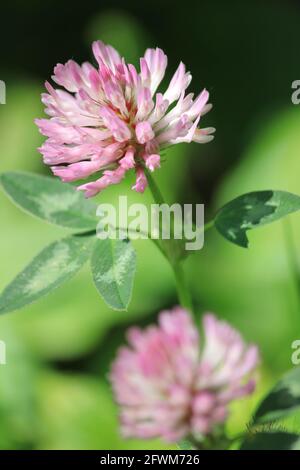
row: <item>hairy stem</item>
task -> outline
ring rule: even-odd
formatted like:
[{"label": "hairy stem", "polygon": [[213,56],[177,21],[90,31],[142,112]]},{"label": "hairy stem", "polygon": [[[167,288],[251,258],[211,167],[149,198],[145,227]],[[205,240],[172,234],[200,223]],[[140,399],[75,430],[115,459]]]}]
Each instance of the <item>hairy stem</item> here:
[{"label": "hairy stem", "polygon": [[[164,254],[170,263],[172,267],[174,273],[176,284],[177,293],[180,304],[187,309],[192,312],[193,310],[191,295],[187,286],[185,277],[184,272],[181,261],[174,262],[170,257],[166,251],[161,246],[157,240],[155,240],[158,244],[160,249]],[[160,205],[165,203],[165,201],[160,190],[157,185],[150,172],[146,170],[147,180],[154,199],[155,203]]]},{"label": "hairy stem", "polygon": [[184,307],[191,312],[193,312],[193,304],[189,289],[188,288],[182,264],[183,263],[179,262],[177,263],[172,265],[176,283],[177,292],[180,304],[180,305]]},{"label": "hairy stem", "polygon": [[147,169],[145,167],[145,172],[149,186],[150,189],[152,193],[154,201],[155,199],[155,203],[160,205],[165,203],[165,201],[160,190],[153,177],[152,176],[151,172]]}]

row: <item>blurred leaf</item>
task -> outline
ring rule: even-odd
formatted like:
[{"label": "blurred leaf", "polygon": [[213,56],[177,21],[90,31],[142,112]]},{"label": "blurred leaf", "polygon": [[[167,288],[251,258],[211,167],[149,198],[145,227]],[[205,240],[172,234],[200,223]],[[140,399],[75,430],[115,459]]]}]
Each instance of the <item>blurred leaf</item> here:
[{"label": "blurred leaf", "polygon": [[43,114],[43,105],[40,98],[41,88],[41,84],[30,81],[23,75],[18,74],[18,80],[10,79],[9,83],[8,98],[5,106],[1,106],[0,113],[0,130],[1,152],[0,168],[1,172],[16,169],[25,169],[31,171],[38,171],[45,168],[42,159],[37,150],[44,138],[38,131],[37,127],[34,123],[35,118]]},{"label": "blurred leaf", "polygon": [[44,449],[68,449],[72,450],[99,449],[121,450],[126,449],[171,449],[172,446],[164,444],[157,440],[141,440],[125,439],[120,436],[117,415],[118,411],[112,397],[110,388],[100,380],[90,376],[81,374],[64,374],[46,372],[41,377],[38,395],[41,423],[41,428],[39,448]]},{"label": "blurred leaf", "polygon": [[150,42],[144,25],[134,16],[124,10],[111,9],[107,9],[98,14],[93,15],[92,19],[89,23],[86,34],[87,35],[88,43],[97,39],[100,39],[106,43],[110,44],[118,50],[121,55],[125,57],[127,63],[131,63],[136,64]]},{"label": "blurred leaf", "polygon": [[95,284],[99,292],[107,304],[111,307],[117,310],[126,310],[131,298],[134,276],[136,268],[136,254],[134,248],[129,240],[115,240],[107,238],[103,240],[98,239],[95,244],[92,256],[91,265]]},{"label": "blurred leaf", "polygon": [[[58,290],[54,294],[43,299],[37,304],[30,307],[19,319],[30,346],[34,347],[39,354],[47,358],[66,358],[77,357],[84,352],[100,348],[101,343],[108,334],[106,350],[110,358],[115,354],[114,341],[109,340],[111,329],[118,326],[122,329],[129,327],[131,324],[139,322],[160,310],[162,306],[171,305],[176,301],[174,284],[172,272],[167,262],[150,240],[136,240],[134,244],[139,262],[134,281],[134,288],[132,298],[125,316],[123,310],[113,312],[102,299],[91,281],[90,271],[88,265],[73,279]],[[101,361],[101,368],[105,366],[105,359],[102,354]],[[148,273],[155,272],[155,283]],[[161,268],[157,270],[158,263]],[[82,311],[86,312],[82,316]]]},{"label": "blurred leaf", "polygon": [[252,436],[248,436],[242,444],[239,450],[300,450],[300,435],[290,433],[282,432],[264,432],[260,433],[257,433]]},{"label": "blurred leaf", "polygon": [[43,176],[31,173],[14,171],[3,173],[0,177],[0,181],[3,188],[6,193],[18,206],[31,214],[49,222],[65,227],[78,230],[85,230],[94,229],[97,223],[96,214],[96,205],[92,202],[86,200],[81,192],[75,190],[72,186],[52,177]]},{"label": "blurred leaf", "polygon": [[41,251],[25,269],[5,288],[0,297],[0,313],[4,313],[18,309],[37,300],[41,296],[45,295],[73,276],[85,262],[89,256],[92,242],[95,239],[91,237],[70,237],[56,241]]},{"label": "blurred leaf", "polygon": [[270,191],[260,191],[248,193],[238,197],[228,203],[219,210],[215,219],[215,225],[217,229],[226,239],[239,246],[244,247],[248,247],[248,239],[246,233],[247,231],[275,221],[287,215],[300,209],[300,197],[291,193],[283,191]]},{"label": "blurred leaf", "polygon": [[300,408],[300,367],[298,367],[293,369],[283,376],[283,377],[276,385],[267,397],[262,402],[255,414],[254,419],[254,424],[265,423],[284,418],[291,413]]},{"label": "blurred leaf", "polygon": [[[293,272],[289,260],[283,225],[288,222],[292,225],[293,237],[296,242],[300,227],[300,211],[289,216],[289,221],[283,219],[266,226],[262,229],[248,231],[251,250],[236,249],[236,245],[224,241],[215,230],[207,232],[204,248],[200,254],[200,266],[198,256],[189,258],[187,262],[192,268],[190,272],[190,282],[193,287],[194,294],[203,310],[208,309],[216,312],[234,324],[248,340],[258,343],[267,369],[278,376],[291,367],[291,344],[295,339],[295,327],[299,322],[299,301]],[[279,188],[299,195],[300,149],[300,106],[289,106],[287,110],[280,109],[276,115],[272,114],[269,119],[253,123],[254,136],[252,140],[236,166],[231,169],[218,191],[213,207],[220,208],[225,203],[244,193],[272,188]],[[295,243],[296,259],[300,259],[300,244]],[[270,327],[272,336],[270,343]]]},{"label": "blurred leaf", "polygon": [[187,439],[186,439],[179,441],[177,444],[178,449],[183,450],[195,450],[195,448],[191,442]]},{"label": "blurred leaf", "polygon": [[[133,294],[131,303],[125,316],[123,311],[115,311],[113,315],[111,310],[101,298],[91,279],[91,275],[89,263],[84,266],[77,275],[47,296],[12,315],[0,315],[0,339],[2,326],[4,321],[14,323],[23,336],[30,351],[44,361],[68,361],[76,360],[101,347],[103,339],[107,337],[106,351],[111,359],[114,355],[116,347],[124,341],[123,336],[117,344],[109,340],[111,329],[116,327],[127,328],[133,323],[141,322],[152,314],[157,313],[162,306],[171,305],[175,296],[174,282],[172,272],[167,262],[154,245],[151,240],[136,240],[133,245],[137,251],[138,267],[135,277]],[[15,237],[15,250],[9,243],[10,237],[15,236],[10,228],[5,235],[2,231],[2,246],[7,243],[10,250],[2,249],[1,257],[5,260],[6,274],[0,271],[2,286],[6,285],[22,267],[27,264],[27,260],[34,256],[37,246],[43,247],[43,243],[49,244],[51,240],[44,237],[39,241],[37,234],[39,224],[42,232],[50,228],[55,232],[55,228],[25,217],[25,222],[31,221],[34,229],[32,233],[29,227],[22,228],[22,236],[18,244],[18,236]],[[99,368],[105,368],[106,358],[101,355],[99,361]],[[10,259],[17,259],[18,269],[16,267],[16,261],[10,266]],[[148,273],[155,272],[155,283]],[[157,272],[158,262],[160,267]]]},{"label": "blurred leaf", "polygon": [[[5,322],[1,321],[0,337],[6,346],[6,364],[0,364],[0,415],[1,419],[0,436],[0,449],[26,449],[31,447],[37,436],[35,397],[36,378],[38,377],[39,368],[26,347],[24,343],[23,338],[8,321]],[[12,317],[1,317],[7,319]]]}]

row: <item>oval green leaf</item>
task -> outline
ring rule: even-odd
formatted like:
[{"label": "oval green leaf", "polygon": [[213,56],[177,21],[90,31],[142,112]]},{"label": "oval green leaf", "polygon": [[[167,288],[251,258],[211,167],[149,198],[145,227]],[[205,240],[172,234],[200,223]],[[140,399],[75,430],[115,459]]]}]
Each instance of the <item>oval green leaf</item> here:
[{"label": "oval green leaf", "polygon": [[262,402],[256,412],[253,420],[254,424],[267,423],[287,417],[291,413],[300,408],[300,367],[296,367],[286,374],[281,379]]},{"label": "oval green leaf", "polygon": [[218,211],[214,221],[217,229],[221,235],[231,242],[239,246],[247,248],[248,244],[247,231],[273,222],[287,215],[300,209],[300,196],[288,192],[268,190],[264,191],[251,192],[238,197],[225,205]]},{"label": "oval green leaf", "polygon": [[95,229],[97,223],[96,214],[96,205],[91,201],[84,198],[82,192],[78,191],[71,185],[63,182],[53,177],[48,177],[26,172],[13,171],[4,173],[0,175],[0,183],[5,192],[14,203],[19,207],[32,215],[51,223],[61,226],[79,231]]},{"label": "oval green leaf", "polygon": [[23,307],[35,301],[42,296],[46,295],[64,282],[71,278],[81,267],[89,257],[94,237],[71,236],[60,240],[56,241],[41,251],[32,261],[4,290],[0,296],[0,313],[6,313]]},{"label": "oval green leaf", "polygon": [[284,432],[259,432],[252,435],[253,436],[248,436],[241,445],[240,450],[300,450],[300,436],[296,434]]},{"label": "oval green leaf", "polygon": [[95,284],[100,294],[106,303],[112,308],[116,310],[126,310],[131,299],[134,276],[136,268],[136,254],[134,248],[129,240],[116,240],[107,238],[102,240],[98,238],[95,244],[91,260],[91,266]]}]

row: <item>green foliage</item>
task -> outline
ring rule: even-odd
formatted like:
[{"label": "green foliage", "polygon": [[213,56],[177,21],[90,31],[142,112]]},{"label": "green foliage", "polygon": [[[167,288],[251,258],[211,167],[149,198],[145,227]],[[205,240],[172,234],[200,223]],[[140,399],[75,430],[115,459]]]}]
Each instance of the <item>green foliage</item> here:
[{"label": "green foliage", "polygon": [[139,59],[144,53],[149,43],[149,41],[142,26],[136,18],[128,12],[115,10],[109,11],[109,10],[103,13],[94,15],[90,22],[87,34],[88,38],[87,43],[88,47],[95,39],[100,39],[105,43],[113,45],[129,63],[138,64]]},{"label": "green foliage", "polygon": [[34,124],[34,119],[43,114],[43,106],[40,99],[40,83],[38,84],[24,76],[18,76],[18,79],[10,80],[8,100],[6,106],[1,106],[0,119],[1,155],[1,171],[26,169],[28,171],[41,171],[44,166],[36,150],[41,144],[44,139]]},{"label": "green foliage", "polygon": [[[186,203],[192,198],[191,179],[198,196],[212,184],[218,193],[216,208],[243,193],[273,187],[299,192],[300,151],[299,108],[289,105],[289,87],[281,86],[297,76],[299,65],[296,60],[298,11],[291,5],[283,2],[270,8],[257,1],[235,3],[239,14],[232,15],[231,9],[219,2],[217,16],[215,2],[198,5],[197,12],[208,18],[202,32],[203,38],[210,37],[210,53],[204,57],[205,67],[197,57],[199,31],[189,25],[197,23],[198,15],[191,15],[184,5],[179,4],[169,28],[155,28],[136,11],[134,17],[126,10],[98,8],[97,12],[86,11],[93,24],[89,26],[81,17],[75,41],[71,39],[65,50],[53,43],[48,52],[54,63],[70,57],[85,60],[87,49],[82,49],[82,25],[85,29],[86,46],[97,37],[118,47],[130,61],[135,61],[145,48],[162,44],[169,56],[169,75],[175,70],[179,56],[184,60],[200,87],[211,86],[214,114],[205,117],[205,123],[216,125],[218,138],[211,146],[184,145],[174,146],[155,177],[167,198],[174,202],[180,194]],[[9,348],[8,365],[0,368],[0,448],[60,448],[159,449],[163,444],[156,442],[123,440],[118,434],[118,425],[110,391],[102,382],[98,369],[107,360],[103,356],[93,357],[94,350],[105,346],[111,357],[115,354],[115,343],[110,339],[116,328],[121,333],[132,322],[149,322],[162,307],[175,302],[173,279],[165,261],[150,241],[136,241],[139,263],[133,299],[126,315],[117,311],[112,315],[93,288],[87,268],[48,297],[18,313],[0,318],[0,338],[5,340]],[[210,231],[205,242],[205,248],[199,256],[190,257],[188,270],[199,312],[209,308],[235,324],[248,339],[259,344],[262,351],[264,367],[258,387],[268,388],[280,371],[290,366],[290,348],[299,320],[299,310],[286,258],[281,223],[259,230],[252,230],[250,235],[251,251],[239,250]],[[33,125],[33,118],[43,115],[40,97],[42,86],[40,78],[49,68],[49,60],[40,68],[29,61],[26,55],[26,73],[21,60],[9,73],[9,92],[7,105],[1,108],[0,122],[1,148],[1,171],[22,168],[31,171],[46,171],[36,149],[44,139]],[[40,247],[54,239],[57,228],[45,227],[37,220],[26,218],[0,195],[0,212],[5,214],[5,223],[1,224],[1,265],[0,280],[2,286],[22,263]],[[128,176],[120,186],[110,188],[101,195],[100,199],[115,203],[119,193],[130,195],[135,202],[150,201],[148,190],[142,197],[129,190]],[[257,401],[256,396],[238,402],[236,418],[242,429]],[[256,99],[241,86],[237,86],[231,95],[233,105],[228,107],[228,93],[234,76],[241,82],[250,75]],[[178,28],[177,18],[188,27],[191,47],[182,42],[173,47]],[[228,69],[228,56],[224,50],[237,45],[236,37],[246,35],[236,50],[239,58],[230,60],[231,73],[219,74],[219,70]],[[57,367],[53,361],[64,361],[64,366],[80,368],[81,373],[48,373],[49,367]],[[268,105],[279,108],[278,118],[268,126]],[[26,83],[26,76],[40,70],[38,85]],[[251,138],[251,130],[255,139],[243,156],[237,155]],[[292,221],[295,234],[299,233],[300,219],[296,214]],[[223,169],[227,170],[226,180],[220,187],[214,177],[220,178]],[[213,22],[219,34],[208,36]],[[277,68],[275,79],[270,80],[270,69]],[[286,34],[275,36],[279,24]],[[161,25],[169,12],[162,8]],[[36,13],[33,7],[30,11],[33,27]],[[271,14],[272,20],[266,25],[264,17]],[[222,35],[227,38],[221,48],[219,39]],[[89,367],[96,371],[93,377],[88,376]],[[251,35],[255,24],[255,45]],[[39,49],[31,55],[34,63]],[[281,104],[288,106],[285,114]],[[279,448],[285,436],[280,436]],[[13,54],[8,55],[13,65]],[[18,353],[12,352],[17,344]]]},{"label": "green foliage", "polygon": [[89,237],[69,237],[54,242],[49,246],[42,250],[24,270],[5,288],[0,297],[0,313],[4,313],[18,309],[33,302],[42,296],[47,294],[67,280],[71,278],[82,266],[87,260],[89,256],[93,238]]},{"label": "green foliage", "polygon": [[300,409],[300,366],[291,370],[282,377],[267,396],[262,401],[254,415],[249,427],[249,431],[246,435],[241,445],[241,450],[300,450],[300,434],[289,431],[286,426],[289,417]]},{"label": "green foliage", "polygon": [[273,422],[275,420],[281,419],[285,418],[293,412],[297,411],[300,407],[300,367],[296,367],[283,376],[282,378],[262,402],[256,412],[254,418],[254,424],[267,423]]},{"label": "green foliage", "polygon": [[[6,365],[0,364],[0,415],[1,419],[0,436],[0,449],[24,449],[31,448],[36,440],[37,435],[36,396],[36,382],[40,369],[37,362],[27,349],[23,336],[12,326],[11,322],[5,322],[1,321],[0,334],[1,341],[4,341],[7,346],[6,357]],[[11,315],[0,318],[11,319]]]},{"label": "green foliage", "polygon": [[181,450],[195,450],[195,448],[191,442],[187,439],[186,439],[179,441],[177,444],[178,449]]},{"label": "green foliage", "polygon": [[248,244],[247,231],[273,222],[287,215],[300,209],[300,196],[283,191],[270,191],[260,191],[248,193],[238,197],[228,203],[219,210],[215,219],[215,225],[217,229],[226,239],[239,246],[247,248]]},{"label": "green foliage", "polygon": [[247,437],[241,446],[239,450],[300,450],[300,435],[284,432],[273,432],[269,433],[265,432],[260,433],[256,433],[252,435]]},{"label": "green foliage", "polygon": [[78,231],[90,230],[95,228],[97,220],[96,217],[96,207],[94,203],[86,200],[81,192],[77,191],[70,185],[63,183],[59,180],[52,177],[48,177],[29,173],[15,171],[3,173],[0,177],[0,182],[4,190],[14,203],[27,212],[48,222]]},{"label": "green foliage", "polygon": [[98,239],[95,244],[91,261],[91,266],[95,284],[99,292],[108,305],[117,310],[126,310],[130,301],[136,265],[136,256],[135,251],[130,241],[126,239],[122,240],[115,240],[107,238],[102,240]]},{"label": "green foliage", "polygon": [[[9,172],[1,175],[0,180],[3,188],[12,201],[27,212],[49,222],[65,227],[80,230],[96,229],[96,205],[92,202],[85,199],[82,193],[78,192],[73,187],[53,178],[21,172]],[[76,236],[54,243],[40,253],[33,261],[4,291],[0,299],[0,313],[6,312],[20,308],[46,294],[68,279],[77,272],[90,255],[90,249],[94,237]],[[108,240],[97,240],[93,251],[91,265],[94,279],[97,289],[110,307],[119,310],[127,309],[131,296],[135,270],[136,257],[135,252],[129,240]]]},{"label": "green foliage", "polygon": [[118,410],[113,401],[110,388],[98,378],[82,374],[64,374],[53,372],[46,372],[41,375],[38,390],[38,400],[40,412],[41,423],[39,449],[69,449],[73,450],[84,449],[115,449],[119,450],[126,449],[163,449],[168,447],[157,440],[124,440],[121,436],[118,429]]},{"label": "green foliage", "polygon": [[[295,247],[294,262],[299,265],[300,247],[297,241],[300,228],[300,212],[289,215],[288,220],[282,219],[257,230],[249,230],[247,234],[251,249],[247,250],[238,249],[233,243],[224,243],[224,239],[215,231],[210,231],[205,234],[204,248],[198,256],[189,258],[190,283],[193,287],[194,295],[202,309],[210,309],[234,324],[248,340],[259,344],[264,365],[263,378],[266,383],[260,393],[264,394],[280,373],[291,367],[291,344],[297,337],[296,329],[299,321],[299,304],[295,276],[289,261],[289,249],[287,245],[285,225],[290,224]],[[299,195],[300,149],[300,118],[299,107],[291,107],[286,110],[280,109],[278,113],[265,116],[261,126],[256,120],[253,124],[253,135],[237,163],[226,176],[217,190],[213,204],[215,211],[227,201],[231,201],[241,194],[262,191],[266,188],[279,188]],[[253,400],[245,401],[245,406],[241,413],[237,415],[235,429],[242,429],[245,417],[249,416],[257,398]]]}]

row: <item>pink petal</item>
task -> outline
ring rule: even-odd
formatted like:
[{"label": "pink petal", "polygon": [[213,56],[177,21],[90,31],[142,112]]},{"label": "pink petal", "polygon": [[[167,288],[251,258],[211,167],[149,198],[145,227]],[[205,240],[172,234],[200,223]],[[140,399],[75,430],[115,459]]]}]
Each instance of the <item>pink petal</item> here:
[{"label": "pink petal", "polygon": [[117,184],[124,178],[126,170],[120,167],[113,171],[105,171],[102,177],[95,181],[79,186],[77,189],[85,192],[85,197],[89,198],[94,196],[110,185]]},{"label": "pink petal", "polygon": [[147,155],[147,154],[142,158],[144,158],[146,167],[151,171],[153,172],[156,169],[160,167],[160,155],[156,154]]},{"label": "pink petal", "polygon": [[171,103],[178,99],[183,91],[187,88],[191,81],[192,77],[190,73],[185,71],[185,66],[181,61],[171,81],[167,90],[164,94],[164,99],[168,100],[170,104]]},{"label": "pink petal", "polygon": [[135,130],[136,136],[137,139],[140,144],[145,144],[145,143],[150,141],[151,140],[155,137],[155,135],[151,126],[149,122],[148,121],[144,121],[139,123],[138,123]]},{"label": "pink petal", "polygon": [[139,166],[136,170],[136,184],[131,188],[138,192],[143,193],[148,185],[148,182],[143,169],[140,167]]},{"label": "pink petal", "polygon": [[150,72],[151,80],[150,88],[152,96],[153,95],[164,76],[167,65],[167,57],[161,49],[157,48],[155,49],[147,49],[145,53],[144,58],[148,66]]},{"label": "pink petal", "polygon": [[124,157],[119,161],[120,166],[126,170],[128,170],[134,167],[135,165],[134,155],[135,151],[133,147],[129,147],[126,152]]}]

